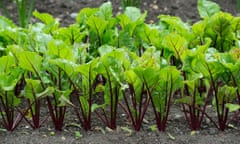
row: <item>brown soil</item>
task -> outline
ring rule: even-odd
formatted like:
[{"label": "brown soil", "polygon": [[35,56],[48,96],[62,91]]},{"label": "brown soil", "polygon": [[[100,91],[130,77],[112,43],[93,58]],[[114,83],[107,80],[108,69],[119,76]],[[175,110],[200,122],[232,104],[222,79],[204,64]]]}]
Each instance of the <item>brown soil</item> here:
[{"label": "brown soil", "polygon": [[[72,124],[79,124],[74,114],[72,109],[68,109],[66,116],[64,130],[60,132],[55,132],[53,126],[50,121],[41,128],[36,130],[33,130],[24,122],[13,132],[0,131],[0,143],[3,144],[126,144],[145,144],[149,143],[156,144],[174,143],[183,144],[223,144],[225,143],[238,144],[240,140],[240,129],[239,124],[233,123],[235,127],[233,128],[228,128],[223,132],[218,131],[211,123],[205,120],[200,131],[193,135],[191,135],[191,131],[188,126],[178,105],[174,105],[172,108],[167,126],[166,132],[153,131],[149,128],[154,124],[153,114],[150,107],[146,114],[145,121],[140,132],[134,132],[130,133],[122,127],[126,127],[132,130],[131,126],[120,110],[119,115],[118,127],[116,131],[111,131],[105,128],[99,121],[94,114],[93,117],[93,129],[87,132]],[[142,11],[146,10],[148,11],[147,22],[157,22],[157,16],[161,14],[166,14],[180,16],[185,21],[193,22],[199,20],[197,9],[197,0],[142,0],[142,3],[141,7]],[[98,7],[105,0],[36,0],[35,8],[39,11],[51,13],[55,17],[60,19],[63,27],[75,22],[75,19],[70,16],[75,14],[73,13],[78,13],[81,8],[88,7]],[[222,10],[237,15],[236,0],[214,0],[222,6]],[[17,21],[17,17],[15,5],[6,3],[8,9],[15,22]],[[116,1],[113,1],[113,9],[115,14],[121,11],[120,0]],[[75,134],[78,130],[83,137],[77,138]]]}]

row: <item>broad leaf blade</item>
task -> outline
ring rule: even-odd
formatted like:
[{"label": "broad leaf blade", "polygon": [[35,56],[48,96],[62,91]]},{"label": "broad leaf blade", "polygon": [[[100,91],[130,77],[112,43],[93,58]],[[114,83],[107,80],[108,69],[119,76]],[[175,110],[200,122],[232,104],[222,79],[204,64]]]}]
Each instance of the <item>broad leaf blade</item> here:
[{"label": "broad leaf blade", "polygon": [[206,18],[210,17],[216,13],[220,11],[220,9],[219,5],[211,1],[205,0],[198,0],[198,10],[201,18]]},{"label": "broad leaf blade", "polygon": [[43,58],[39,55],[37,53],[28,51],[25,51],[19,54],[19,65],[24,69],[30,71],[34,73],[40,72],[41,66],[41,65]]}]

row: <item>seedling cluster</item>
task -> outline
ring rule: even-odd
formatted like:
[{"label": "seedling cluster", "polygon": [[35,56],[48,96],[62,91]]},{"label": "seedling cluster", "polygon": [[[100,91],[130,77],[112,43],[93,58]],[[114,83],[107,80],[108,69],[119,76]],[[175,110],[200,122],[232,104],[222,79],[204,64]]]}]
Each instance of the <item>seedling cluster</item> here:
[{"label": "seedling cluster", "polygon": [[[66,109],[72,107],[83,129],[91,131],[92,114],[96,115],[109,128],[116,129],[117,112],[121,108],[126,114],[135,130],[139,131],[146,113],[149,108],[153,109],[156,125],[159,131],[165,131],[171,106],[176,103],[181,105],[184,116],[191,130],[199,130],[204,118],[209,119],[219,130],[224,131],[232,120],[239,121],[240,97],[240,17],[235,17],[228,13],[222,12],[217,4],[206,0],[198,0],[198,8],[201,20],[192,24],[183,22],[178,16],[160,15],[158,23],[150,24],[145,23],[147,12],[142,14],[138,8],[126,7],[123,13],[116,16],[112,15],[112,6],[110,2],[104,3],[98,8],[84,8],[79,12],[75,23],[66,27],[60,27],[58,21],[50,15],[46,13],[33,12],[34,17],[41,21],[24,27],[18,27],[10,20],[0,15],[0,114],[1,126],[12,132],[24,119],[34,130],[40,127],[50,118],[56,130],[63,130]],[[217,115],[217,121],[206,110],[207,105],[211,105]],[[48,106],[49,116],[40,115],[42,106]]]}]

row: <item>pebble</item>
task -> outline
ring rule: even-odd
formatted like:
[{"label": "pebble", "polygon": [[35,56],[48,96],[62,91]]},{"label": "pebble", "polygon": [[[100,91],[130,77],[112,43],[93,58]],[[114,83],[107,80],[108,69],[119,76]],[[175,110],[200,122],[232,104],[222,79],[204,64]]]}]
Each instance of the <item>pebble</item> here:
[{"label": "pebble", "polygon": [[61,138],[62,141],[65,141],[66,139],[63,135]]},{"label": "pebble", "polygon": [[154,4],[153,3],[152,8],[155,10],[159,9],[158,5]]},{"label": "pebble", "polygon": [[27,125],[26,124],[25,128],[28,129],[31,127]]},{"label": "pebble", "polygon": [[182,115],[178,114],[177,113],[174,117],[174,119],[178,119],[182,118]]},{"label": "pebble", "polygon": [[74,12],[70,14],[70,17],[74,19],[77,17],[78,13]]}]

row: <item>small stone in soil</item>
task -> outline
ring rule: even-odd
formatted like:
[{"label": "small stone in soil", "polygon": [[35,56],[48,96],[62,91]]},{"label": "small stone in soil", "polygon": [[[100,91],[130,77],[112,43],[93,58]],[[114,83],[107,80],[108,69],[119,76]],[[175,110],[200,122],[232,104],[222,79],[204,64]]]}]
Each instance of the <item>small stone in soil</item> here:
[{"label": "small stone in soil", "polygon": [[62,141],[65,141],[66,139],[63,135],[61,138]]},{"label": "small stone in soil", "polygon": [[155,10],[159,9],[158,5],[154,4],[153,3],[152,8]]},{"label": "small stone in soil", "polygon": [[76,12],[70,14],[71,19],[72,18],[75,19],[77,17],[78,13],[74,13]]}]

